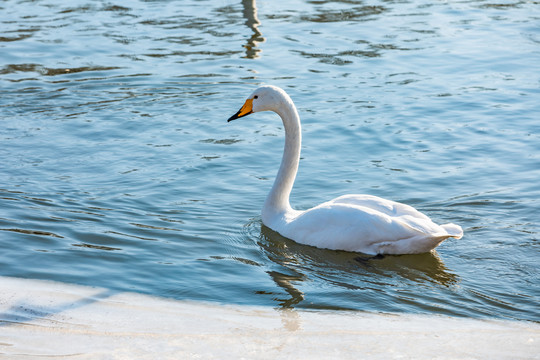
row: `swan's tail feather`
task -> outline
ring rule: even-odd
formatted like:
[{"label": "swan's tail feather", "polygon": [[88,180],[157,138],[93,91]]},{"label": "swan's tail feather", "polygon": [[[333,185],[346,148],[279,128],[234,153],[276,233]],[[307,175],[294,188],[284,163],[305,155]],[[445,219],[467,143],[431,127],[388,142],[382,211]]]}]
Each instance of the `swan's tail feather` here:
[{"label": "swan's tail feather", "polygon": [[451,223],[448,224],[444,224],[440,226],[447,232],[450,237],[455,237],[453,238],[459,239],[463,236],[463,232],[462,228],[458,225]]}]

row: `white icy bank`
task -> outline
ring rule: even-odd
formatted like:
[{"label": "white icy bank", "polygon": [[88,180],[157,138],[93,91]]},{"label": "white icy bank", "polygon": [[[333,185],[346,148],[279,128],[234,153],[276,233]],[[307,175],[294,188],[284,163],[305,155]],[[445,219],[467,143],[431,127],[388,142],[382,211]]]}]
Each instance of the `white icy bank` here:
[{"label": "white icy bank", "polygon": [[488,321],[431,316],[369,314],[357,312],[313,311],[283,311],[261,307],[226,306],[169,300],[130,293],[119,293],[111,290],[78,286],[52,282],[0,277],[0,358],[13,359],[55,358],[80,359],[331,359],[540,359],[540,324],[524,322]]}]

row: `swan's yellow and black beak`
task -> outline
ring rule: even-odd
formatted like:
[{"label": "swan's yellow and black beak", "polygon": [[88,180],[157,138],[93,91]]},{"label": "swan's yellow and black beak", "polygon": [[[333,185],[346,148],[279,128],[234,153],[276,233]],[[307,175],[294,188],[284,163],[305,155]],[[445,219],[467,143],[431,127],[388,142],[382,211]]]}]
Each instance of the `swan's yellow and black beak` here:
[{"label": "swan's yellow and black beak", "polygon": [[246,116],[252,113],[253,111],[253,104],[252,106],[253,99],[247,99],[243,106],[242,107],[237,113],[230,117],[227,121],[229,122],[236,119]]}]

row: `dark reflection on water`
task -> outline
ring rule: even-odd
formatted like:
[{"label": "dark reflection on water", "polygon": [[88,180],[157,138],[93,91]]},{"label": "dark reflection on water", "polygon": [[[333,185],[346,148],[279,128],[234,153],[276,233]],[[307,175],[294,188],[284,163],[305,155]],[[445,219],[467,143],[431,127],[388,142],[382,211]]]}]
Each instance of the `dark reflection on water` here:
[{"label": "dark reflection on water", "polygon": [[[540,142],[538,73],[540,35],[535,2],[317,1],[150,1],[24,1],[6,0],[0,7],[0,275],[56,280],[185,299],[294,308],[413,312],[540,321],[539,256]],[[278,117],[265,112],[231,126],[225,122],[254,88],[265,82],[281,86],[293,97],[303,122],[302,160],[291,200],[301,210],[346,193],[368,193],[410,204],[439,222],[456,222],[466,230],[463,240],[447,240],[432,254],[378,258],[299,245],[260,226],[258,215],[278,167],[283,145],[283,132]]]},{"label": "dark reflection on water", "polygon": [[[304,282],[322,281],[328,286],[340,288],[347,291],[374,291],[384,298],[385,287],[398,286],[406,281],[409,285],[432,283],[437,286],[451,287],[459,284],[459,277],[447,268],[437,253],[414,255],[390,256],[371,256],[348,252],[327,250],[299,244],[282,236],[261,224],[259,245],[267,257],[282,270],[269,272],[273,281],[290,295],[290,299],[276,299],[282,307],[294,307],[304,301],[304,294],[301,289]],[[422,308],[422,302],[414,305]]]},{"label": "dark reflection on water", "polygon": [[245,46],[246,50],[246,58],[253,59],[259,57],[258,53],[261,51],[258,47],[258,44],[265,41],[265,39],[262,34],[257,27],[261,24],[257,16],[257,9],[255,0],[242,0],[243,10],[243,15],[246,20],[246,24],[253,32],[253,33],[248,40]]},{"label": "dark reflection on water", "polygon": [[[321,23],[332,22],[364,21],[374,20],[373,19],[377,18],[373,16],[384,14],[388,9],[382,6],[369,6],[366,5],[362,6],[348,6],[345,8],[337,10],[315,7],[315,12],[312,14],[301,15],[298,21],[305,21]],[[335,1],[312,1],[311,4],[321,5],[327,3],[333,4]],[[364,3],[363,1],[356,3],[360,5]]]},{"label": "dark reflection on water", "polygon": [[89,66],[74,68],[46,68],[39,64],[13,64],[11,65],[6,65],[0,69],[0,74],[7,74],[19,72],[34,72],[46,76],[52,76],[59,75],[72,74],[81,72],[102,71],[113,70],[120,69],[117,67],[93,66]]},{"label": "dark reflection on water", "polygon": [[298,275],[289,275],[285,274],[275,271],[269,271],[268,273],[277,286],[281,287],[290,297],[289,299],[274,298],[281,308],[293,308],[304,300],[304,294],[296,288],[293,284],[299,283],[303,280],[304,276],[300,274]]}]

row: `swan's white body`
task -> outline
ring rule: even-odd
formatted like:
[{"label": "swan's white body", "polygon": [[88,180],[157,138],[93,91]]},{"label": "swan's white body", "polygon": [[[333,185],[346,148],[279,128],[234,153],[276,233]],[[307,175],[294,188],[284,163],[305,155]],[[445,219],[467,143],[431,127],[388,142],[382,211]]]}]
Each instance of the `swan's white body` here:
[{"label": "swan's white body", "polygon": [[280,234],[297,242],[322,248],[360,252],[368,254],[408,254],[429,252],[439,245],[445,239],[450,237],[461,238],[463,234],[461,227],[454,224],[437,225],[426,216],[410,206],[370,195],[345,195],[305,211],[294,210],[290,205],[289,198],[298,168],[301,144],[301,126],[297,110],[289,96],[282,89],[272,86],[262,86],[253,92],[244,105],[229,121],[245,116],[253,112],[266,111],[274,111],[281,117],[285,130],[285,143],[282,161],[273,186],[265,201],[262,211],[262,220],[265,225]]}]

